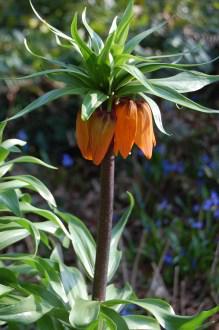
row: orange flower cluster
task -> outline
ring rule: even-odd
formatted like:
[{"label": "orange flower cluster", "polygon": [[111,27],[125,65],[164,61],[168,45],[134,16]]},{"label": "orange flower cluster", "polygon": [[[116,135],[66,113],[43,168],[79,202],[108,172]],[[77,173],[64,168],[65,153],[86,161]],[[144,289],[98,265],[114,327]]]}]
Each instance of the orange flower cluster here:
[{"label": "orange flower cluster", "polygon": [[114,143],[114,154],[116,155],[121,154],[123,158],[127,158],[134,144],[138,146],[146,157],[150,160],[153,148],[156,144],[153,128],[153,124],[151,110],[148,104],[144,101],[135,101],[127,99],[123,99],[117,104],[116,104],[111,112],[100,110],[95,111],[88,121],[83,121],[81,118],[81,112],[78,111],[76,125],[76,137],[78,145],[84,158],[93,161],[97,166],[101,163],[106,154],[111,143]]}]

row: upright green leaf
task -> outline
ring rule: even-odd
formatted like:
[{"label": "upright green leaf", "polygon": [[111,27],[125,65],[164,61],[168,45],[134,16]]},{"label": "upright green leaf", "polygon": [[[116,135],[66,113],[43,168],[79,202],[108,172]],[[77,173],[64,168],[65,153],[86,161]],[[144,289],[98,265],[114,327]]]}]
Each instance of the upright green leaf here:
[{"label": "upright green leaf", "polygon": [[134,199],[132,195],[128,192],[128,195],[130,204],[126,211],[123,214],[120,220],[115,226],[112,231],[112,237],[110,247],[109,263],[108,274],[108,280],[109,282],[115,273],[119,265],[121,258],[121,251],[117,251],[119,241],[121,236],[129,217],[134,206]]},{"label": "upright green leaf", "polygon": [[82,14],[82,21],[90,36],[93,48],[96,53],[99,54],[103,47],[103,42],[99,35],[91,28],[87,21],[86,14],[86,6]]},{"label": "upright green leaf", "polygon": [[124,44],[127,38],[129,29],[130,23],[133,17],[133,0],[129,0],[128,3],[127,7],[118,25],[116,32],[116,43],[122,45],[120,46],[124,46]]},{"label": "upright green leaf", "polygon": [[96,245],[94,240],[91,234],[83,222],[78,218],[68,213],[64,213],[59,211],[57,211],[57,213],[68,225],[71,236],[71,239],[74,250],[77,256],[85,270],[91,279],[94,275],[94,268],[96,253]]},{"label": "upright green leaf", "polygon": [[142,32],[135,36],[126,43],[124,51],[128,53],[131,53],[140,42],[151,34],[161,29],[166,23],[167,22],[164,22],[151,28],[147,30]]}]

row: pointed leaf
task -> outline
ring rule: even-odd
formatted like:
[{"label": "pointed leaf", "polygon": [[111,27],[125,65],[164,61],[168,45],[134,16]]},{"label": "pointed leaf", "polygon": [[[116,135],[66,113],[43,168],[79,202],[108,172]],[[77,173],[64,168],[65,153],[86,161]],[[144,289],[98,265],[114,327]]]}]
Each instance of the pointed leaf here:
[{"label": "pointed leaf", "polygon": [[160,86],[166,86],[176,90],[177,92],[181,93],[185,93],[195,91],[200,89],[212,83],[219,81],[219,75],[209,75],[199,72],[193,71],[189,71],[191,72],[183,72],[173,76],[159,79],[150,79],[149,81],[155,85]]},{"label": "pointed leaf", "polygon": [[129,40],[125,46],[124,52],[131,53],[140,42],[151,34],[159,30],[168,23],[164,22],[151,28],[147,30],[142,32],[135,36],[133,38]]},{"label": "pointed leaf", "polygon": [[91,28],[87,21],[86,14],[86,6],[82,14],[82,21],[90,36],[92,43],[93,48],[96,53],[99,54],[104,45],[102,40],[98,34]]},{"label": "pointed leaf", "polygon": [[[16,179],[20,181],[21,182],[23,182],[28,185],[28,188],[36,191],[49,203],[53,206],[56,207],[56,203],[53,196],[46,186],[38,179],[30,175],[21,175],[17,176],[12,176],[5,179],[13,180]],[[1,188],[1,183],[0,186]]]},{"label": "pointed leaf", "polygon": [[159,330],[161,329],[159,325],[156,320],[151,317],[147,317],[142,315],[129,315],[123,317],[129,328],[130,329],[141,330],[139,329],[146,330]]},{"label": "pointed leaf", "polygon": [[24,298],[17,303],[6,307],[1,307],[0,305],[0,320],[4,321],[17,322],[24,324],[30,324],[35,322],[45,314],[51,310],[51,307],[46,304],[42,302],[37,300],[34,296],[31,295],[30,297]]},{"label": "pointed leaf", "polygon": [[122,254],[121,251],[117,251],[119,241],[121,237],[123,231],[134,206],[134,199],[132,195],[128,192],[127,194],[128,194],[130,204],[126,211],[123,214],[121,218],[117,224],[114,227],[112,231],[112,237],[110,247],[109,263],[108,272],[108,281],[110,281],[115,273],[119,265],[121,258]]},{"label": "pointed leaf", "polygon": [[148,93],[158,96],[164,99],[186,107],[197,111],[211,113],[219,113],[219,110],[207,108],[203,106],[198,104],[182,95],[175,90],[171,88],[164,86],[161,87],[155,86],[148,81],[143,74],[137,67],[125,64],[121,66],[124,70],[128,72],[143,85],[148,89]]},{"label": "pointed leaf", "polygon": [[22,110],[13,116],[8,119],[7,120],[7,121],[19,118],[28,113],[43,106],[44,105],[61,97],[67,95],[82,95],[84,94],[86,90],[82,88],[76,88],[66,87],[64,88],[56,89],[49,92],[41,96],[28,105]]},{"label": "pointed leaf", "polygon": [[154,100],[142,93],[139,94],[145,99],[145,100],[149,105],[152,112],[155,123],[158,129],[163,133],[167,135],[171,135],[168,133],[167,133],[163,126],[161,114],[160,110],[158,106]]},{"label": "pointed leaf", "polygon": [[96,245],[94,239],[85,225],[80,219],[68,213],[64,213],[59,211],[56,211],[59,216],[65,221],[68,223],[69,231],[70,231],[72,244],[75,252],[82,265],[89,276],[91,278],[93,278],[94,274],[94,268],[96,253]]}]

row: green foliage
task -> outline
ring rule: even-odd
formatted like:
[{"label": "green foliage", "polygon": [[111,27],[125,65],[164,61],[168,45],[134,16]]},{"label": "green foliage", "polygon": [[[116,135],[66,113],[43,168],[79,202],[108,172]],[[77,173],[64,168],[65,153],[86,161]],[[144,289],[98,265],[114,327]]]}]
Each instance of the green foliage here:
[{"label": "green foliage", "polygon": [[[24,329],[28,326],[34,324],[35,329],[45,329],[49,326],[55,329],[134,329],[161,329],[160,325],[167,330],[178,329],[184,330],[199,327],[209,317],[219,311],[218,307],[191,317],[176,316],[170,304],[158,299],[137,299],[129,284],[119,290],[112,284],[108,285],[105,302],[92,301],[89,292],[89,286],[85,281],[84,275],[78,268],[67,266],[64,263],[61,245],[65,248],[70,246],[65,241],[71,240],[75,254],[92,282],[96,249],[96,244],[88,229],[81,220],[68,213],[61,212],[57,209],[49,210],[37,208],[32,204],[30,196],[23,192],[23,189],[36,190],[51,206],[51,194],[40,181],[27,175],[13,176],[4,175],[20,161],[51,167],[38,159],[25,156],[18,157],[7,161],[7,157],[13,150],[15,143],[10,143],[10,147],[6,148],[7,143],[1,141],[0,152],[2,157],[1,166],[9,163],[10,166],[1,179],[0,185],[8,181],[14,184],[6,186],[0,192],[0,251],[29,236],[33,239],[34,247],[33,254],[7,253],[0,255],[1,266],[0,273],[0,323],[10,329]],[[118,249],[118,243],[134,204],[133,197],[129,194],[130,202],[129,206],[113,229],[110,253],[110,260],[108,274],[110,281],[119,266],[121,253]],[[137,306],[153,316],[134,315],[124,316],[121,312],[124,307],[131,304]],[[50,253],[49,257],[38,257],[38,247],[42,242]],[[32,221],[28,219],[31,213],[39,217],[40,221]],[[1,137],[5,125],[2,125],[0,133]],[[22,141],[16,141],[16,145],[23,145]],[[55,247],[51,250],[50,241]],[[5,150],[7,150],[7,155],[5,158]],[[16,152],[20,151],[17,146]],[[60,219],[65,220],[63,224]]]}]

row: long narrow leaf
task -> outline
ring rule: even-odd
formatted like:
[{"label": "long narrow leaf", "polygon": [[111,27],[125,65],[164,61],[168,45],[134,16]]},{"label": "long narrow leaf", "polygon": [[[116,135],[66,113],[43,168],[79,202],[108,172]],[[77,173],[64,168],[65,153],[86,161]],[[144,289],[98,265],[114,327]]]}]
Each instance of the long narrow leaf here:
[{"label": "long narrow leaf", "polygon": [[81,88],[77,88],[65,87],[67,88],[62,88],[53,90],[41,96],[37,99],[35,100],[27,106],[22,110],[13,116],[7,119],[6,121],[17,119],[32,111],[37,109],[48,103],[57,99],[63,96],[68,95],[83,95],[86,91],[86,89]]},{"label": "long narrow leaf", "polygon": [[176,104],[178,104],[197,111],[209,113],[219,113],[219,110],[208,108],[198,104],[182,95],[175,90],[171,88],[165,86],[159,87],[161,86],[155,86],[148,81],[143,74],[137,67],[125,64],[121,66],[124,70],[128,72],[137,80],[148,89],[148,93],[155,95],[164,99],[172,102]]},{"label": "long narrow leaf", "polygon": [[140,33],[128,41],[125,47],[124,51],[128,53],[131,53],[140,42],[151,34],[159,30],[168,23],[164,22],[151,28],[147,30]]}]

